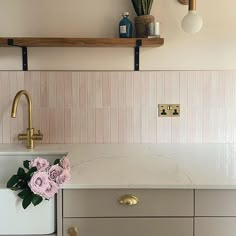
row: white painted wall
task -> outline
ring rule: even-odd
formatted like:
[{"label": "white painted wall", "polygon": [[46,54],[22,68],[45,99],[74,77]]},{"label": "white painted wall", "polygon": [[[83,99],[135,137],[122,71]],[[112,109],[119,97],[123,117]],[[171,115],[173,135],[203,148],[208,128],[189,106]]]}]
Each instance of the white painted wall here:
[{"label": "white painted wall", "polygon": [[[236,4],[235,0],[198,0],[198,11],[202,16],[204,20],[204,27],[201,33],[192,36],[184,33],[181,29],[181,20],[187,11],[187,7],[181,5],[175,0],[154,0],[154,4],[152,13],[156,18],[162,22],[161,29],[162,35],[165,39],[165,46],[158,48],[148,48],[142,49],[141,56],[141,70],[215,70],[220,69],[225,70],[236,69],[236,28],[235,24],[236,20]],[[122,11],[130,11],[133,19],[134,13],[130,0],[19,0],[0,0],[0,37],[17,36],[66,37],[118,37],[117,27],[120,17]],[[43,48],[31,48],[29,51],[29,69],[36,70],[133,70],[133,49],[113,48]],[[0,48],[0,70],[21,70],[21,58],[20,49],[10,48]]]}]

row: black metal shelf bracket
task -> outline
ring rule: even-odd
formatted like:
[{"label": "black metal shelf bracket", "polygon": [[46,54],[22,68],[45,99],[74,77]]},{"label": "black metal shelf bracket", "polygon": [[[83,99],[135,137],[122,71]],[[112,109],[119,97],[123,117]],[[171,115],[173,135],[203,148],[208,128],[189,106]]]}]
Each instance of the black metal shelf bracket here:
[{"label": "black metal shelf bracket", "polygon": [[141,39],[137,39],[136,41],[136,45],[134,49],[134,64],[135,62],[134,67],[134,69],[135,71],[139,71],[140,63],[140,48],[142,45],[142,41]]},{"label": "black metal shelf bracket", "polygon": [[11,46],[16,47],[20,47],[22,50],[22,63],[23,71],[28,71],[28,54],[27,47],[16,45],[14,44],[14,40],[12,39],[8,39],[8,45]]}]

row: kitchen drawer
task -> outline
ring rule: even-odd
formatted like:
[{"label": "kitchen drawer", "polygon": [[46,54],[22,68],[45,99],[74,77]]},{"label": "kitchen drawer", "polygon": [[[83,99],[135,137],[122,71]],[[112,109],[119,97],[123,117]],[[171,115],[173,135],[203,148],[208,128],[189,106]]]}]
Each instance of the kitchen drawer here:
[{"label": "kitchen drawer", "polygon": [[159,219],[151,218],[152,219],[144,218],[78,218],[80,219],[75,218],[72,219],[68,218],[64,219],[63,229],[64,231],[63,236],[69,235],[68,230],[72,227],[77,227],[78,231],[78,236],[141,236],[178,236],[193,236],[193,218],[157,218]]},{"label": "kitchen drawer", "polygon": [[196,190],[195,193],[195,215],[198,216],[236,216],[236,190]]},{"label": "kitchen drawer", "polygon": [[232,217],[196,217],[195,220],[195,236],[234,236],[236,233],[236,218]]},{"label": "kitchen drawer", "polygon": [[[125,217],[140,216],[138,217],[147,216],[193,216],[193,190],[63,190],[63,213],[64,217]],[[118,200],[122,195],[131,194],[137,197],[140,201],[135,205],[131,206],[125,205],[121,205]]]}]

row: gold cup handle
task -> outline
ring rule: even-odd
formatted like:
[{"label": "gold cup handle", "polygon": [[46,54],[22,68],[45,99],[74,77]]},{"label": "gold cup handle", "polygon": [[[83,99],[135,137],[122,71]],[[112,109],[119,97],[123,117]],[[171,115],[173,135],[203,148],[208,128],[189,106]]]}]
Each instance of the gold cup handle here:
[{"label": "gold cup handle", "polygon": [[72,227],[68,229],[68,232],[70,236],[78,236],[78,231],[77,227]]},{"label": "gold cup handle", "polygon": [[122,205],[132,206],[137,205],[139,201],[138,197],[137,197],[133,195],[124,195],[119,198],[119,203]]}]

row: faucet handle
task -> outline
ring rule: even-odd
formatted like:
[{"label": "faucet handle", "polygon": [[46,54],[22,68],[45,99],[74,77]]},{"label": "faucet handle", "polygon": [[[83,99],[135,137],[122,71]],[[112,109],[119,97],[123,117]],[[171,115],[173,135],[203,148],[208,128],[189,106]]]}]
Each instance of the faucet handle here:
[{"label": "faucet handle", "polygon": [[27,134],[25,133],[22,133],[18,134],[18,140],[27,140]]},{"label": "faucet handle", "polygon": [[38,133],[33,135],[32,139],[33,137],[33,140],[42,140],[43,139],[43,135],[39,129],[38,132]]}]

